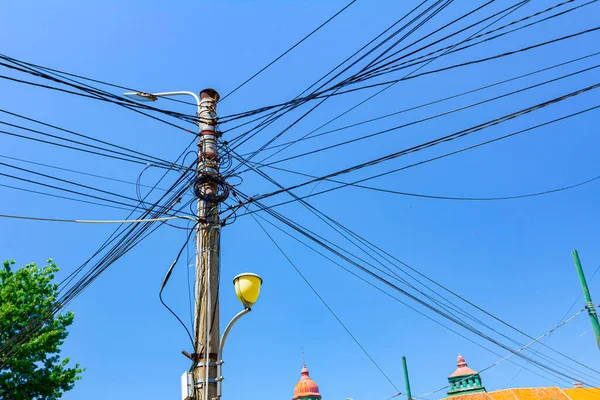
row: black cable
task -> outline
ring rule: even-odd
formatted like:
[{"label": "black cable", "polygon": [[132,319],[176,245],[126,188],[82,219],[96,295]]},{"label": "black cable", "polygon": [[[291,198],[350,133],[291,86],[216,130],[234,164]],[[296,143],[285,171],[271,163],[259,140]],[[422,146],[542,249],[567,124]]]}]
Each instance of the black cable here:
[{"label": "black cable", "polygon": [[[251,159],[266,147],[267,147],[308,115],[318,107],[325,101],[339,90],[344,86],[339,86],[334,92],[326,96],[315,106],[310,109],[300,117],[291,124],[287,126],[284,130],[280,132],[276,135],[260,148],[247,158],[247,161]],[[238,147],[245,142],[250,139],[269,125],[264,125],[263,128],[255,132],[251,135],[240,142],[236,143],[236,145],[232,148],[233,150]],[[334,79],[357,62],[376,49],[381,43],[373,49],[368,52],[340,73],[339,73],[328,81],[329,82]],[[400,32],[402,29],[415,21],[431,9],[430,7],[400,29],[396,33]],[[440,3],[440,0],[431,7],[433,7]],[[239,166],[232,169],[233,173]],[[327,83],[321,85],[321,87]],[[404,38],[407,36],[405,34]]]},{"label": "black cable", "polygon": [[[451,315],[434,307],[428,303],[406,291],[396,285],[345,256],[321,241],[307,234],[304,229],[281,219],[278,215],[268,208],[263,206],[257,201],[252,202],[256,204],[263,210],[275,217],[309,238],[347,262],[393,289],[399,292],[432,311],[448,319],[462,327],[504,349],[511,352],[515,352],[512,348],[494,339],[475,328],[458,320]],[[517,354],[518,356],[535,365],[545,370],[569,379],[576,379],[560,370],[549,367],[529,357],[522,354]]]},{"label": "black cable", "polygon": [[[94,145],[76,140],[64,138],[60,136],[40,131],[35,129],[29,128],[15,124],[9,123],[5,121],[0,121],[0,124],[5,125],[22,130],[35,133],[44,136],[83,146],[86,146],[95,149],[104,151],[108,153],[116,154],[120,156],[119,159],[123,160],[123,157],[128,157],[139,162],[150,163],[157,163],[152,159],[148,159],[118,151],[99,146]],[[168,161],[164,161],[168,164],[163,164],[163,162],[158,162],[157,164],[162,166],[169,165]],[[0,131],[3,133],[10,134],[4,131]],[[96,151],[95,154],[99,154]]]},{"label": "black cable", "polygon": [[105,97],[106,95],[102,93],[98,94],[93,91],[80,86],[71,84],[67,82],[40,73],[36,73],[8,65],[0,62],[0,65],[27,73],[69,86],[74,87],[85,92],[82,93],[47,85],[42,84],[1,75],[0,78],[20,83],[58,91],[65,93],[103,101],[115,104],[168,125],[195,135],[191,130],[180,126],[142,111],[136,108],[142,108],[166,114],[174,118],[183,119],[184,121],[196,124],[197,118],[178,113],[170,112],[137,103],[114,95],[110,95],[113,99]]},{"label": "black cable", "polygon": [[[600,26],[578,32],[574,34],[568,35],[540,43],[515,50],[498,54],[483,58],[460,63],[434,70],[427,71],[414,75],[393,80],[362,86],[333,94],[325,95],[328,97],[341,95],[363,90],[396,83],[410,79],[414,79],[423,76],[438,73],[457,68],[481,63],[528,51],[544,46],[573,38],[600,30]],[[324,98],[325,94],[323,97],[318,96],[315,98]]]},{"label": "black cable", "polygon": [[269,233],[255,216],[252,214],[254,220],[265,234],[277,248],[279,251],[286,259],[296,272],[313,292],[346,332],[358,346],[391,385],[395,390],[399,391],[398,387],[393,382],[364,347],[352,333],[347,326],[346,326],[316,289],[308,280],[305,276]]},{"label": "black cable", "polygon": [[[523,345],[522,344],[514,340],[492,328],[488,325],[477,319],[474,319],[468,315],[463,313],[461,309],[448,310],[444,305],[440,303],[436,300],[419,290],[409,283],[402,279],[396,274],[392,276],[388,274],[388,276],[399,279],[411,288],[417,291],[443,308],[447,311],[452,315],[457,311],[462,314],[477,322],[519,345]],[[339,233],[356,246],[360,248],[355,242],[351,240],[334,227],[327,221],[323,217],[328,219],[333,222],[335,222],[330,218],[323,214],[312,206],[301,199],[289,191],[286,192],[297,200],[298,200],[311,212],[316,215],[320,219]],[[323,240],[358,259],[361,262],[365,263],[370,266],[374,268],[380,272],[384,272],[372,264],[367,262],[364,260],[346,251],[333,243],[332,243],[321,237],[320,239]],[[255,169],[255,172],[264,177],[268,180],[273,183],[277,186],[283,189],[283,186],[278,183],[271,178],[260,171]],[[552,363],[560,368],[563,366],[555,362],[551,359],[551,363]],[[458,318],[456,319],[462,323],[466,323],[462,319]],[[253,199],[249,199],[249,201],[256,201]],[[341,228],[348,229],[342,226],[341,226]],[[564,356],[565,354],[559,353],[560,354]],[[313,231],[310,233],[314,235]],[[518,331],[522,334],[524,332]],[[369,254],[366,251],[365,254]],[[374,257],[373,259],[377,261]],[[385,265],[379,263],[383,266]],[[336,222],[338,225],[340,224]],[[570,359],[573,361],[577,361]],[[578,364],[582,365],[581,363]]]},{"label": "black cable", "polygon": [[60,147],[83,152],[113,159],[132,163],[142,165],[146,165],[149,163],[139,160],[131,159],[98,152],[54,142],[32,137],[19,134],[2,130],[0,130],[0,134],[2,134],[29,140]]},{"label": "black cable", "polygon": [[[514,132],[470,146],[465,147],[448,153],[411,164],[372,176],[348,183],[332,188],[323,190],[319,192],[313,193],[308,196],[303,196],[299,199],[304,199],[343,188],[344,187],[357,184],[369,180],[401,171],[410,168],[444,158],[466,151],[517,135],[554,123],[600,108],[600,104],[577,112],[536,125],[531,127]],[[270,206],[272,208],[293,202],[298,200],[289,200]],[[282,193],[297,188],[295,187],[286,188],[288,189],[276,191],[278,193]],[[310,182],[310,184],[330,177],[321,177]],[[260,196],[256,196],[255,199],[263,199],[264,197]],[[240,216],[247,215],[242,213]]]},{"label": "black cable", "polygon": [[463,130],[396,152],[341,170],[298,184],[292,186],[286,189],[282,189],[256,197],[256,199],[262,199],[291,190],[299,188],[319,181],[337,176],[375,165],[398,157],[435,146],[439,144],[454,140],[484,129],[518,117],[570,98],[595,89],[600,88],[600,83],[592,85],[567,94],[503,116]]},{"label": "black cable", "polygon": [[[415,312],[429,320],[472,343],[483,349],[492,353],[499,357],[503,357],[500,354],[486,347],[446,325],[424,313],[416,308],[396,297],[385,291],[376,285],[362,277],[333,259],[306,243],[296,237],[262,216],[260,214],[256,214],[256,216],[269,224],[311,250],[353,276],[389,297]],[[543,377],[534,371],[518,364],[512,360],[508,361],[521,367],[527,371],[539,376]]]},{"label": "black cable", "polygon": [[192,235],[195,231],[194,230],[197,223],[196,223],[189,232],[183,245],[179,251],[174,261],[168,270],[164,278],[159,291],[159,297],[160,301],[167,309],[179,322],[184,328],[189,337],[192,347],[194,347],[194,341],[190,332],[188,328],[185,324],[180,318],[164,301],[162,297],[162,292],[166,285],[172,273],[173,269],[177,263],[183,251],[186,247]]},{"label": "black cable", "polygon": [[[150,160],[155,160],[151,162],[158,162],[162,164],[168,165],[172,164],[168,161],[142,152],[137,151],[121,146],[114,144],[114,143],[101,140],[88,135],[83,134],[51,124],[22,115],[2,109],[0,109],[0,112],[13,116],[48,127],[67,133],[90,140],[102,144],[114,147],[118,149],[126,151],[141,156],[145,159]],[[34,132],[41,133],[38,131],[32,130]],[[60,138],[62,140],[68,140],[64,139]],[[105,150],[108,151],[113,151],[111,150]],[[83,144],[87,146],[84,142]]]},{"label": "black cable", "polygon": [[[7,159],[21,162],[36,165],[59,170],[92,177],[131,185],[136,185],[136,182],[132,182],[108,176],[101,175],[63,167],[60,167],[56,165],[52,165],[24,159],[0,154],[0,159]],[[140,184],[141,187],[153,188],[153,186],[148,185]],[[163,191],[167,191],[167,189],[161,188],[156,187],[155,190]]]},{"label": "black cable", "polygon": [[331,21],[356,2],[356,0],[352,0],[345,6],[335,14],[320,25],[289,48],[279,56],[272,61],[238,86],[226,95],[220,99],[221,102],[249,82],[268,68],[291,51]]},{"label": "black cable", "polygon": [[[372,133],[362,135],[356,138],[343,141],[327,146],[323,146],[313,150],[291,156],[271,162],[267,164],[260,164],[266,166],[270,166],[295,159],[334,149],[338,147],[354,143],[411,126],[434,119],[445,116],[494,101],[540,87],[547,84],[552,83],[590,71],[600,67],[600,63],[591,67],[586,68],[564,75],[522,88],[464,106],[406,123],[387,129]],[[365,121],[353,124],[353,126],[361,125]],[[239,172],[242,173],[248,171],[248,169]],[[391,115],[397,114],[393,112]]]},{"label": "black cable", "polygon": [[[236,142],[261,126],[264,128],[295,108],[302,104],[307,100],[299,100],[300,96],[305,93],[336,70],[363,50],[373,43],[396,25],[402,21],[424,4],[428,0],[424,0],[395,22],[383,32],[337,66],[300,94],[291,102],[288,104],[297,103],[293,107],[288,109],[282,108],[281,113],[276,115],[278,111],[275,111],[269,119],[262,122],[254,128],[232,139],[230,143]],[[349,69],[354,65],[379,47],[385,40],[384,41],[368,52],[357,60],[316,89],[312,92],[314,93]],[[413,23],[416,19],[413,19],[393,33],[390,38],[396,35],[408,26]],[[309,95],[306,99],[310,99]],[[238,142],[235,146],[239,146]],[[415,17],[418,19],[420,16]],[[251,136],[254,136],[257,132]]]},{"label": "black cable", "polygon": [[[524,0],[516,4],[508,7],[488,17],[443,38],[440,41],[448,38],[488,20],[509,10],[513,9],[511,12],[517,9],[530,0]],[[240,114],[234,114],[233,116],[243,116],[253,115],[258,112],[262,112],[274,108],[289,105],[309,99],[315,94],[313,93],[308,97],[302,98],[298,96],[293,100],[289,102],[276,105],[270,106]],[[427,37],[457,22],[491,3],[489,2],[467,13],[420,39],[406,46],[403,50],[417,43]],[[334,70],[338,68],[361,51],[368,46],[415,10],[425,3],[424,1],[395,23],[385,31],[374,39],[335,68]],[[355,64],[380,46],[384,41],[345,69],[342,73],[346,71]],[[415,21],[414,19],[392,34],[386,41],[403,30],[409,24]],[[344,85],[354,77],[354,74],[353,76],[335,86],[328,89],[329,90],[333,90],[339,85]],[[229,122],[228,120],[231,116],[226,116],[220,119],[221,124]],[[425,46],[417,50],[418,51],[425,49],[437,43],[438,41]],[[325,86],[325,84],[319,87],[317,91]],[[494,23],[507,15],[505,15],[492,23]],[[333,72],[332,69],[326,76]],[[231,142],[235,141],[238,138],[234,138]],[[424,11],[424,13],[430,10],[431,8]],[[482,29],[482,30],[490,26],[491,24]],[[419,18],[423,13],[416,17]],[[476,34],[482,31],[480,29]],[[334,78],[340,75],[339,73]],[[333,80],[331,79],[326,84]],[[315,85],[314,83],[311,87]]]},{"label": "black cable", "polygon": [[[361,81],[393,72],[406,67],[418,64],[414,61],[424,62],[428,60],[424,58],[445,50],[449,51],[445,54],[453,54],[467,49],[499,38],[511,33],[545,22],[599,1],[597,0],[592,0],[585,3],[541,19],[493,36],[472,44],[460,47],[452,46],[443,47],[427,54],[405,61],[399,64],[394,65],[392,64],[405,58],[412,53],[405,55],[376,68],[356,78],[355,82]],[[461,43],[466,43],[493,33],[553,10],[575,0],[568,0],[535,13],[509,23],[497,28],[470,37]],[[412,64],[405,66],[410,63]]]},{"label": "black cable", "polygon": [[[316,130],[311,131],[308,136],[296,140],[267,147],[264,151],[277,148],[326,135],[386,118],[407,112],[419,109],[463,96],[483,90],[510,82],[533,75],[566,65],[592,57],[600,55],[600,52],[595,52],[585,56],[579,57],[547,67],[523,74],[507,79],[473,89],[443,98],[407,108],[391,113],[337,128],[314,135],[310,135],[316,131]],[[244,154],[241,156],[246,156],[251,153]]]},{"label": "black cable", "polygon": [[[387,90],[394,86],[398,82],[391,82],[379,91],[340,114],[320,126],[302,137],[305,137],[320,129],[353,110],[377,96]],[[517,10],[530,0],[523,0],[523,1],[501,11],[501,13],[510,10],[509,12],[499,17],[470,36],[471,37],[479,33]],[[443,53],[423,64],[406,75],[401,79],[406,79],[430,63],[443,56],[447,53],[447,51]],[[286,146],[274,153],[260,160],[261,163],[289,147],[290,146]],[[463,42],[459,42],[454,47],[459,45]],[[337,93],[337,88],[336,90],[332,95]]]},{"label": "black cable", "polygon": [[[196,124],[198,118],[189,115],[167,110],[160,109],[146,104],[141,104],[125,97],[108,92],[80,82],[70,78],[65,78],[59,74],[53,73],[48,74],[37,68],[32,67],[16,59],[0,55],[0,59],[3,59],[13,64],[0,63],[1,66],[25,73],[57,83],[71,87],[88,94],[87,95],[76,92],[66,91],[68,93],[94,99],[113,103],[124,107],[144,115],[160,120],[157,118],[138,110],[138,108],[161,113],[171,117]],[[47,88],[65,91],[64,89],[52,87]]]},{"label": "black cable", "polygon": [[[380,188],[356,184],[352,184],[348,186],[364,189],[380,192],[392,194],[423,198],[445,200],[470,201],[494,201],[509,200],[540,196],[572,189],[588,184],[600,179],[600,175],[589,179],[573,184],[543,191],[509,196],[481,197],[472,196],[467,197],[428,195],[417,193],[406,192]],[[282,168],[264,165],[267,167],[286,172],[310,178],[318,178],[317,176]],[[346,184],[346,182],[329,179],[324,180],[326,181],[339,184]],[[258,163],[256,167],[261,167]],[[309,196],[313,193],[311,192]]]},{"label": "black cable", "polygon": [[16,190],[24,191],[30,193],[36,194],[73,201],[90,204],[117,209],[125,210],[129,211],[135,208],[133,206],[126,208],[108,204],[106,204],[90,201],[64,196],[37,191],[13,186],[4,184],[0,184],[0,186]]},{"label": "black cable", "polygon": [[[0,166],[11,168],[24,172],[44,177],[50,179],[65,183],[101,193],[120,198],[137,202],[138,199],[117,193],[101,189],[91,186],[79,183],[69,180],[46,174],[32,170],[1,162],[0,161]],[[2,173],[0,175],[18,179],[13,176]],[[99,199],[103,199],[103,198],[92,195],[89,195],[89,197],[93,197]],[[33,183],[33,181],[25,179],[20,179],[23,180],[28,181]],[[129,204],[123,203],[118,204],[128,205]],[[73,193],[81,194],[77,192],[73,192]],[[60,189],[63,190],[68,190],[66,189]],[[45,186],[49,186],[47,185],[43,184]],[[105,199],[107,201],[112,201]]]},{"label": "black cable", "polygon": [[[0,54],[4,59],[14,61],[19,61],[19,63],[43,70],[53,72],[62,75],[64,75],[86,80],[91,82],[100,83],[100,84],[117,88],[133,92],[142,92],[142,91],[128,87],[99,80],[55,69],[35,64],[30,62],[20,61],[7,56],[2,54]],[[196,106],[198,104],[184,101],[170,97],[165,97],[166,100],[172,101],[184,104]]]}]

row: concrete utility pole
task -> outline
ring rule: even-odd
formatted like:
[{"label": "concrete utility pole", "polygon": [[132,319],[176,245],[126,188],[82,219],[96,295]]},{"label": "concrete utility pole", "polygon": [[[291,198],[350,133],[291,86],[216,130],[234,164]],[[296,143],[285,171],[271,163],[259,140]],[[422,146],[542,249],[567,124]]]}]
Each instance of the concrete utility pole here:
[{"label": "concrete utility pole", "polygon": [[600,326],[595,308],[591,298],[587,283],[581,264],[577,251],[573,249],[572,254],[576,267],[578,275],[583,292],[584,298],[586,302],[586,308],[587,308],[595,335],[598,347],[600,348]]},{"label": "concrete utility pole", "polygon": [[198,206],[197,210],[199,222],[197,227],[196,240],[195,320],[194,325],[195,346],[193,380],[196,400],[212,400],[217,398],[217,368],[220,330],[219,323],[219,271],[220,229],[218,207],[224,195],[219,193],[223,183],[219,173],[219,161],[217,149],[217,126],[216,104],[219,99],[218,93],[212,89],[206,89],[200,92],[200,102],[198,110],[199,123],[198,162],[198,176],[193,188],[198,198]]}]

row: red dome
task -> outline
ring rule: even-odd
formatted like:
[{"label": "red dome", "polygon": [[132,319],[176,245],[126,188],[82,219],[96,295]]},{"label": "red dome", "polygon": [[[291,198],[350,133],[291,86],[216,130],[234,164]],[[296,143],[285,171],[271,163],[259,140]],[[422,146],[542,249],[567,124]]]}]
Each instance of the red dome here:
[{"label": "red dome", "polygon": [[320,396],[318,385],[309,377],[309,373],[307,367],[303,366],[301,373],[301,378],[299,382],[295,385],[294,390],[294,395],[292,400],[295,400],[308,397],[321,399],[321,394]]}]

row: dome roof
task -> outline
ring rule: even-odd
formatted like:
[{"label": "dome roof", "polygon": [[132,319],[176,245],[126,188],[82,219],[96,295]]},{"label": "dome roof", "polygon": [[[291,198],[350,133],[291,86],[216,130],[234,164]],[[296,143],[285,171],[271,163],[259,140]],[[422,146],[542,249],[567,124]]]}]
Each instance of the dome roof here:
[{"label": "dome roof", "polygon": [[301,378],[299,382],[295,385],[294,390],[294,395],[292,399],[293,400],[304,398],[316,398],[321,399],[318,386],[309,376],[309,372],[306,366],[304,365],[301,371]]},{"label": "dome roof", "polygon": [[460,376],[473,375],[477,374],[477,372],[468,367],[467,363],[462,355],[459,355],[457,359],[457,367],[458,367],[450,376],[450,378],[456,377]]}]

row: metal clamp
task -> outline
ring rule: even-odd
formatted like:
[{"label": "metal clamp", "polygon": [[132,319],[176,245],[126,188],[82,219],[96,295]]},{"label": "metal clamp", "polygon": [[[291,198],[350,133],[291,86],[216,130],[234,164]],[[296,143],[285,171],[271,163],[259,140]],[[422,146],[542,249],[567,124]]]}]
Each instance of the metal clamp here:
[{"label": "metal clamp", "polygon": [[[195,381],[196,385],[200,385],[205,383],[205,379],[203,378],[199,379],[198,379]],[[218,380],[215,378],[208,378],[208,383],[216,383]]]},{"label": "metal clamp", "polygon": [[208,363],[200,362],[196,364],[195,368],[206,367],[212,367],[218,365],[216,362],[210,361]]}]

